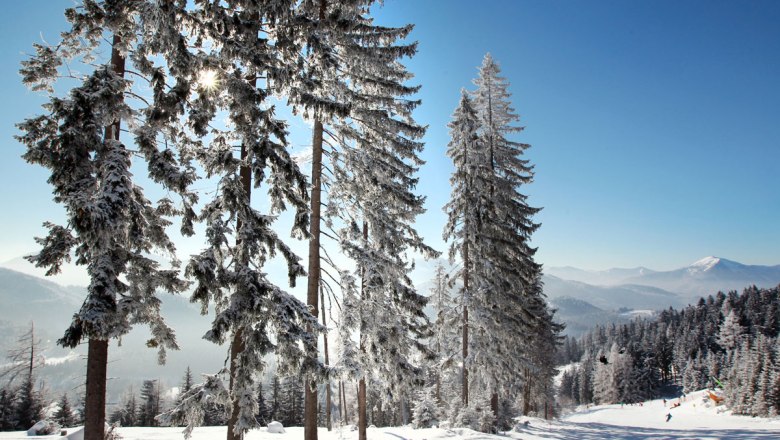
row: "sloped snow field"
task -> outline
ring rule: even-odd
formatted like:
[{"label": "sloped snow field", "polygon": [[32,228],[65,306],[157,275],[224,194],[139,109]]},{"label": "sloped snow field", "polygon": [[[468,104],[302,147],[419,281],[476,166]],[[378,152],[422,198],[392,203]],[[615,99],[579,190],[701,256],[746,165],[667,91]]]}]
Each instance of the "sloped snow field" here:
[{"label": "sloped snow field", "polygon": [[[368,439],[409,440],[463,439],[473,440],[506,438],[532,440],[544,439],[587,440],[660,440],[665,439],[710,440],[735,439],[775,440],[780,439],[780,418],[764,419],[732,415],[722,407],[716,407],[708,400],[706,390],[688,394],[684,401],[679,400],[680,406],[671,408],[679,399],[668,400],[665,405],[663,400],[648,401],[641,405],[611,405],[583,407],[557,421],[548,422],[540,419],[523,418],[515,431],[494,435],[481,433],[465,429],[414,429],[410,427],[368,428]],[[131,428],[119,428],[120,435],[126,440],[183,440],[181,428]],[[282,434],[268,433],[265,428],[248,432],[245,440],[295,440],[303,438],[303,427],[290,427]],[[321,427],[318,437],[323,440],[357,440],[357,432],[344,427],[330,432]],[[225,438],[225,427],[205,427],[194,430],[192,440],[217,440]],[[30,439],[25,432],[0,432],[0,439]],[[55,439],[61,436],[38,436],[37,439]],[[667,423],[667,414],[673,415]]]}]

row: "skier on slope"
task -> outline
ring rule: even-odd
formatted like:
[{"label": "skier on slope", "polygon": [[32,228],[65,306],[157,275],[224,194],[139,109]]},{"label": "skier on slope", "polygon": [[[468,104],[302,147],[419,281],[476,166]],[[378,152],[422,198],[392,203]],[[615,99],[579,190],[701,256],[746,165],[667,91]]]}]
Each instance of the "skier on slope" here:
[{"label": "skier on slope", "polygon": [[671,413],[669,413],[671,412],[667,413],[666,418],[666,422],[669,422],[672,417]]}]

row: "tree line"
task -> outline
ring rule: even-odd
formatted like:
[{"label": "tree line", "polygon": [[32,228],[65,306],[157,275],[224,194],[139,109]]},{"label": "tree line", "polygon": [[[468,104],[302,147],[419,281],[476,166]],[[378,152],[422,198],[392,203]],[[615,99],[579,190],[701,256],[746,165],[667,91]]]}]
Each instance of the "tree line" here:
[{"label": "tree line", "polygon": [[780,286],[767,289],[750,286],[740,294],[735,291],[711,295],[681,310],[666,309],[654,320],[639,319],[622,325],[599,326],[575,342],[566,343],[569,355],[559,354],[560,362],[579,362],[576,367],[564,373],[560,388],[560,399],[570,403],[631,403],[659,397],[668,385],[678,385],[684,393],[707,388],[721,392],[725,404],[736,414],[766,417],[776,416],[780,410],[780,304]]}]

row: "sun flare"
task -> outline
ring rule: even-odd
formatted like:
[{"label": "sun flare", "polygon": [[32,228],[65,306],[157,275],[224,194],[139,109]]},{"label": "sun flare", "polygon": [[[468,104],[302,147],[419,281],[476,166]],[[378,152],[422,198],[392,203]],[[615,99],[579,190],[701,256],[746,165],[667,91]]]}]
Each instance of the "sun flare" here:
[{"label": "sun flare", "polygon": [[212,91],[216,89],[219,83],[218,75],[216,71],[209,69],[201,72],[198,79],[198,83],[200,87],[208,91]]}]

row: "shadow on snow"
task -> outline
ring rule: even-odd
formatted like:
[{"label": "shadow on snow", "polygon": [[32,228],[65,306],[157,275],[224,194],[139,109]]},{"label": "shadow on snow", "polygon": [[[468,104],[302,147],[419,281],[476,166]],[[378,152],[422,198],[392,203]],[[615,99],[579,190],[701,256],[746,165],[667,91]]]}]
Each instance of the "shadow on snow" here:
[{"label": "shadow on snow", "polygon": [[682,440],[723,440],[730,439],[777,440],[779,431],[773,430],[739,429],[688,429],[684,430],[666,429],[655,429],[639,427],[618,426],[599,423],[576,423],[570,422],[552,425],[548,430],[544,427],[530,426],[524,429],[519,433],[531,434],[543,438],[567,440],[601,440],[605,439],[616,440],[663,440],[667,439]]}]

